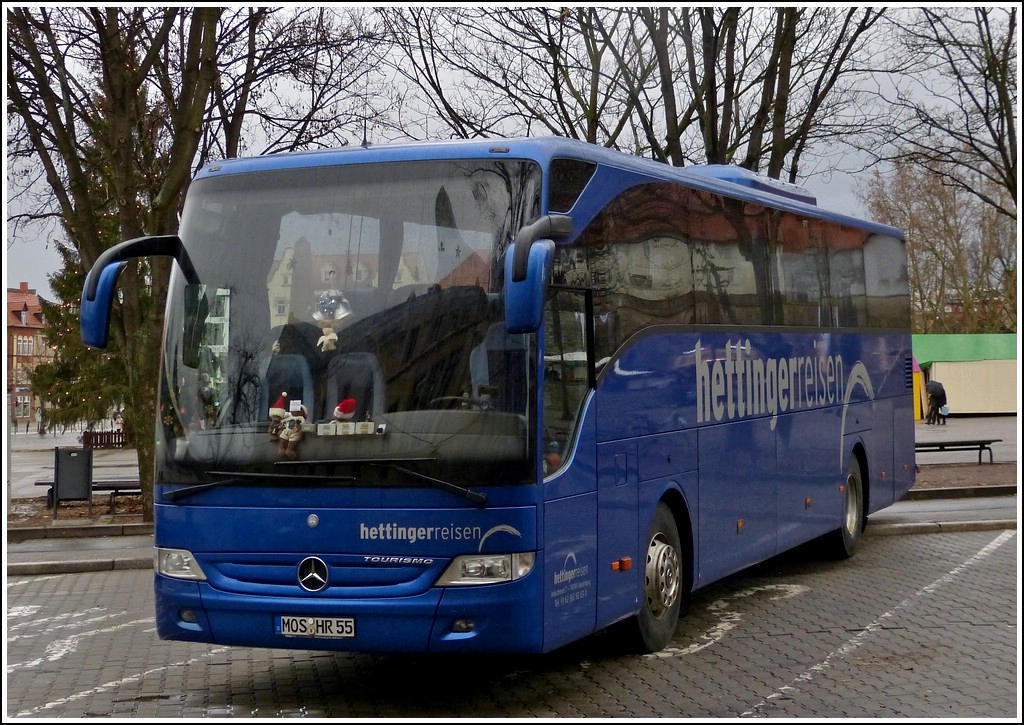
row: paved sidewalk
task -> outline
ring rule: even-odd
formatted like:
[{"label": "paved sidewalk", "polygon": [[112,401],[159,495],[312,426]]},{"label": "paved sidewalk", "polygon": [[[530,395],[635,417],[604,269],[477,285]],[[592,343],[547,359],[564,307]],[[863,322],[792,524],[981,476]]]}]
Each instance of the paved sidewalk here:
[{"label": "paved sidewalk", "polygon": [[[48,432],[42,436],[35,432],[10,434],[9,430],[4,444],[7,450],[7,478],[6,495],[8,511],[12,500],[45,496],[46,488],[34,484],[40,480],[53,480],[57,447],[84,450],[79,439],[81,431],[69,431],[62,433]],[[136,451],[132,449],[92,449],[92,472],[94,480],[113,479],[138,479],[139,471]]]},{"label": "paved sidewalk", "polygon": [[50,431],[40,434],[34,430],[27,433],[22,430],[15,432],[8,427],[6,431],[7,439],[11,452],[26,451],[52,451],[54,447],[82,447],[82,434],[81,430]]},{"label": "paved sidewalk", "polygon": [[[986,439],[997,440],[991,447],[994,462],[1003,463],[1017,460],[1020,435],[1018,416],[977,416],[960,418],[950,417],[945,425],[928,425],[922,421],[915,424],[915,439],[917,443],[937,443],[946,441]],[[978,450],[968,451],[917,452],[916,459],[918,465],[928,465],[954,463],[978,463]],[[988,453],[984,454],[983,460],[988,463]]]}]

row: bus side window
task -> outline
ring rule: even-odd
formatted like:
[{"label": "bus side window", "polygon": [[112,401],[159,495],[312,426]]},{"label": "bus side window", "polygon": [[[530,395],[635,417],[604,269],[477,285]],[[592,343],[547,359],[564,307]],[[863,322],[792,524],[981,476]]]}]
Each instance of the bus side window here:
[{"label": "bus side window", "polygon": [[558,289],[553,292],[546,303],[544,333],[544,359],[545,365],[543,387],[544,450],[543,469],[546,476],[560,468],[571,446],[576,417],[591,385],[590,367],[592,363],[588,339],[597,336],[594,344],[598,367],[617,346],[618,315],[609,301],[600,304],[593,317],[588,317],[587,310],[595,305],[588,302],[589,291],[580,289]]}]

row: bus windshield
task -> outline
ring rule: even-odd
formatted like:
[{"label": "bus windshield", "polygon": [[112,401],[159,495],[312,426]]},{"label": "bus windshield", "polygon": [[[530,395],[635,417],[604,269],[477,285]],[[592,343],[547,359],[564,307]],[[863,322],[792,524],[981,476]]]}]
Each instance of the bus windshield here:
[{"label": "bus windshield", "polygon": [[506,333],[501,295],[503,253],[517,230],[539,211],[541,172],[533,162],[506,159],[314,166],[208,177],[193,182],[183,216],[180,236],[196,272],[188,281],[175,274],[170,292],[161,390],[164,483],[206,481],[210,475],[282,473],[313,477],[388,481],[395,471],[465,485],[472,482],[517,483],[535,479],[535,452],[529,435],[536,412],[535,336]]}]

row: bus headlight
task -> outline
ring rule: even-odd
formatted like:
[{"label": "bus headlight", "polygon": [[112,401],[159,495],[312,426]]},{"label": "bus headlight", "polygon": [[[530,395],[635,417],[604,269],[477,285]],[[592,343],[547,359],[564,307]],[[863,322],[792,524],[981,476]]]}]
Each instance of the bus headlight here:
[{"label": "bus headlight", "polygon": [[452,561],[437,582],[437,586],[453,586],[497,583],[515,580],[526,576],[533,568],[535,561],[535,552],[525,552],[505,555],[486,555],[480,554],[459,556]]},{"label": "bus headlight", "polygon": [[154,556],[154,562],[157,573],[173,578],[200,581],[206,581],[206,576],[190,552],[186,550],[174,549],[156,548]]}]

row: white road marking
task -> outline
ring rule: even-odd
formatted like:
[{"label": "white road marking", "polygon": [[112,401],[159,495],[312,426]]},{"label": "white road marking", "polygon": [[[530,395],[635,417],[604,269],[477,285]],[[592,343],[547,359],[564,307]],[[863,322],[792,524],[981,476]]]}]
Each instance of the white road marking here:
[{"label": "white road marking", "polygon": [[133,627],[146,622],[153,622],[152,617],[126,622],[109,627],[76,633],[49,643],[46,647],[42,657],[22,663],[8,664],[6,670],[8,675],[18,670],[36,667],[42,664],[56,661],[77,650],[79,642],[84,638],[118,631],[129,627]]}]

